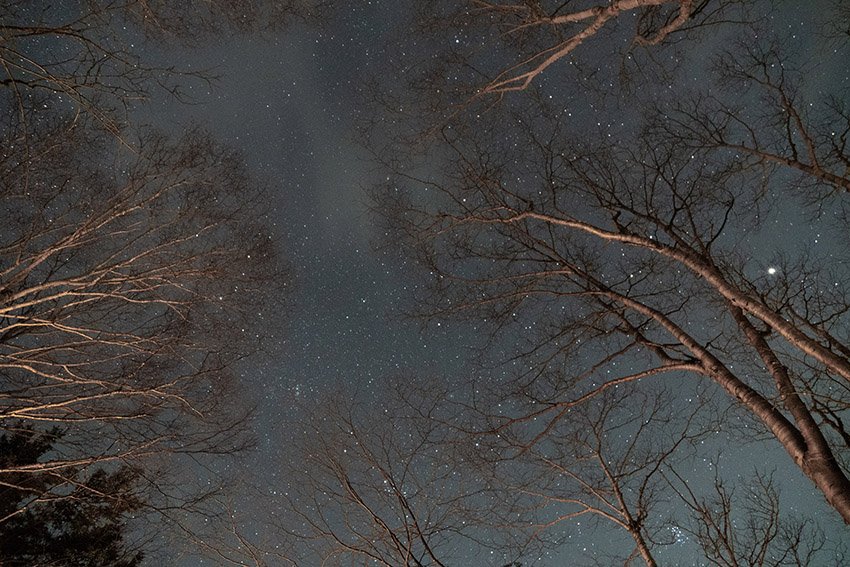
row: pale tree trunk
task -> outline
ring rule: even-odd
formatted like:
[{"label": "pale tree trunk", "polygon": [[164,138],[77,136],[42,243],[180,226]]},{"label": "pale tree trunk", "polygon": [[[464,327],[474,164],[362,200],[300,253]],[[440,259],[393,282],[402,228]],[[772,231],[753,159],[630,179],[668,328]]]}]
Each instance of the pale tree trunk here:
[{"label": "pale tree trunk", "polygon": [[[789,434],[778,438],[793,460],[823,493],[827,501],[842,517],[846,524],[850,525],[850,481],[840,467],[827,441],[808,408],[799,395],[785,367],[771,348],[764,337],[752,324],[740,308],[729,304],[730,311],[747,338],[759,355],[775,381],[782,400],[797,425],[796,429],[788,422]],[[799,437],[793,442],[789,441],[791,437]]]}]

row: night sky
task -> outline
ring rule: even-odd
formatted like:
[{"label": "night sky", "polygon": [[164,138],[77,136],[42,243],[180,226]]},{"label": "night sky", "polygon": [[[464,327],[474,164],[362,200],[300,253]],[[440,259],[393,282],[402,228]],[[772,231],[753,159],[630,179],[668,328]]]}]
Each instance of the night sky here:
[{"label": "night sky", "polygon": [[214,68],[219,78],[210,92],[205,87],[191,90],[196,106],[165,101],[142,110],[162,126],[197,122],[240,151],[254,171],[273,185],[274,209],[268,219],[284,253],[293,264],[296,307],[284,330],[272,330],[285,353],[284,360],[261,369],[265,405],[270,419],[293,399],[312,395],[334,383],[356,384],[365,388],[400,371],[453,371],[459,368],[462,349],[450,347],[442,332],[424,341],[415,326],[403,321],[402,312],[414,285],[403,262],[372,250],[380,236],[364,190],[380,175],[356,140],[355,124],[362,111],[361,83],[380,63],[384,29],[395,15],[376,2],[365,2],[351,9],[350,15],[331,17],[331,26],[295,26],[277,34],[238,38],[220,45],[180,53],[186,67],[201,69]]},{"label": "night sky", "polygon": [[[476,370],[471,355],[481,340],[467,324],[447,322],[422,324],[405,316],[422,290],[422,275],[413,263],[380,246],[388,241],[366,192],[386,177],[358,142],[357,125],[372,112],[363,82],[376,75],[390,81],[388,60],[400,57],[387,43],[398,40],[398,26],[405,21],[407,1],[360,0],[338,4],[320,23],[295,23],[280,30],[216,39],[194,49],[147,47],[155,60],[175,62],[181,69],[214,69],[219,77],[210,88],[201,82],[187,82],[191,105],[171,100],[163,92],[136,109],[130,118],[174,133],[198,123],[224,143],[240,150],[252,172],[269,183],[273,202],[266,220],[284,258],[292,267],[292,293],[283,323],[256,322],[270,338],[271,354],[243,364],[241,371],[249,402],[257,405],[256,431],[260,443],[255,453],[225,466],[251,486],[234,506],[245,533],[265,543],[275,539],[261,513],[255,513],[256,486],[269,497],[264,505],[274,508],[274,496],[288,487],[280,466],[293,456],[287,443],[304,410],[339,387],[366,403],[380,405],[382,389],[408,379],[435,379],[452,389],[474,373],[494,382],[503,378],[510,369]],[[705,470],[692,472],[709,480],[713,474],[712,454],[723,448],[722,475],[749,475],[756,463],[789,483],[783,495],[788,508],[807,515],[830,514],[819,493],[787,462],[787,456],[772,444],[736,448],[720,437],[706,454]],[[786,246],[788,237],[826,259],[847,245],[847,233],[828,233],[786,207],[768,228],[746,241],[756,263],[768,268],[778,247]],[[791,34],[788,50],[800,54],[816,51],[817,14],[827,3],[776,2],[776,12],[764,20],[766,27]],[[850,86],[846,61],[826,59],[807,76],[805,88],[814,94],[828,86],[837,92]],[[563,100],[582,123],[604,125],[606,108],[592,106],[578,88]],[[667,564],[702,564],[674,545],[658,555]],[[701,81],[700,54],[685,46],[693,70],[690,87],[698,89]],[[609,61],[593,49],[604,49],[590,40],[578,55],[590,61]],[[536,562],[525,557],[526,565],[567,565],[557,551]],[[837,520],[823,527],[831,538],[842,538],[850,546],[846,531]],[[546,94],[563,92],[561,82],[549,77],[537,82]],[[587,538],[580,547],[589,558],[608,541]],[[617,76],[620,62],[612,58],[609,68],[599,67],[600,75]],[[640,109],[620,108],[624,120],[634,119]],[[500,557],[478,558],[481,565],[502,565]],[[513,343],[496,346],[496,354],[512,352]],[[700,48],[708,53],[717,46],[709,37]],[[181,565],[210,564],[186,558]],[[554,78],[562,70],[557,64],[550,71]],[[565,557],[575,557],[575,551],[564,551]]]}]

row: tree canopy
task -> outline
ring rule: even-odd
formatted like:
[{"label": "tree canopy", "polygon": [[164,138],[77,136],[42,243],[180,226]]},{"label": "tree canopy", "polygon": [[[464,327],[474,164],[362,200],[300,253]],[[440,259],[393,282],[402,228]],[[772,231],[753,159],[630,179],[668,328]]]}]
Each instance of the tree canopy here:
[{"label": "tree canopy", "polygon": [[125,517],[142,509],[143,503],[134,495],[139,473],[126,466],[93,469],[86,472],[75,470],[48,471],[31,474],[20,470],[39,463],[40,459],[52,450],[64,433],[57,427],[39,434],[30,426],[20,424],[0,435],[0,482],[3,486],[0,490],[0,556],[6,566],[60,565],[137,567],[144,556],[125,531]]}]

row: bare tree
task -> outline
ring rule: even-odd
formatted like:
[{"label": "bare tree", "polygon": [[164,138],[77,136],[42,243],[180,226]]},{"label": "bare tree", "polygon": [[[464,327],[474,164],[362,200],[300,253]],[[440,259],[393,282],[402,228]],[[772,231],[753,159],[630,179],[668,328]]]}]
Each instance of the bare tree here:
[{"label": "bare tree", "polygon": [[[492,531],[481,519],[480,511],[492,502],[487,484],[472,474],[464,474],[464,458],[438,421],[399,411],[401,406],[371,404],[368,408],[359,404],[341,401],[347,396],[332,396],[308,411],[313,416],[300,422],[295,433],[291,463],[284,466],[287,483],[279,519],[279,531],[293,543],[295,552],[292,556],[297,564],[354,565],[380,565],[396,567],[444,566],[491,551],[500,555],[509,552],[484,535]],[[438,410],[431,400],[430,409]]]},{"label": "bare tree", "polygon": [[139,134],[132,152],[111,135],[81,118],[71,121],[58,118],[31,131],[27,147],[13,140],[4,144],[0,181],[0,205],[6,222],[2,230],[0,286],[0,427],[13,429],[22,423],[41,428],[59,427],[64,433],[49,454],[36,462],[2,467],[0,475],[50,475],[72,487],[97,468],[131,466],[149,488],[150,504],[165,513],[197,498],[208,486],[195,493],[169,483],[169,470],[183,457],[181,465],[199,468],[206,456],[228,456],[251,445],[247,419],[251,408],[233,394],[239,383],[234,373],[237,362],[262,348],[266,325],[277,318],[287,280],[273,243],[263,226],[264,186],[248,176],[241,156],[213,142],[205,132],[194,129],[175,142],[149,131]]},{"label": "bare tree", "polygon": [[[210,520],[229,521],[218,504],[224,481],[217,472],[223,461],[251,446],[251,401],[240,395],[239,361],[265,348],[264,334],[279,321],[288,278],[265,226],[265,185],[249,176],[243,159],[194,127],[176,141],[144,128],[125,129],[128,111],[159,89],[183,101],[188,83],[213,80],[211,72],[183,69],[165,61],[162,45],[189,47],[224,33],[285,25],[292,18],[313,18],[322,2],[274,1],[257,3],[226,0],[202,3],[86,0],[57,6],[16,0],[0,6],[0,86],[2,153],[0,157],[0,258],[0,430],[56,432],[52,449],[36,460],[0,463],[0,484],[18,496],[0,522],[14,522],[52,507],[83,509],[84,495],[95,501],[133,500],[133,530],[145,555],[164,550],[166,533],[220,554],[227,549],[202,529]],[[133,480],[109,495],[93,480],[126,471]]]},{"label": "bare tree", "polygon": [[[654,140],[633,146],[621,144],[592,147],[545,148],[534,166],[524,158],[521,172],[497,169],[484,149],[470,156],[460,153],[456,185],[431,184],[443,202],[407,212],[405,230],[421,234],[430,269],[441,278],[434,284],[436,306],[441,312],[483,308],[488,318],[505,326],[533,325],[526,330],[541,329],[528,353],[538,360],[530,368],[543,368],[577,358],[584,371],[570,365],[575,393],[542,405],[534,415],[556,422],[572,407],[616,385],[680,370],[708,377],[762,422],[846,520],[850,520],[850,484],[806,399],[832,398],[832,393],[807,390],[824,373],[842,382],[850,379],[844,343],[834,332],[844,310],[836,298],[823,300],[824,313],[813,313],[811,295],[830,297],[836,290],[824,286],[815,266],[785,266],[777,284],[739,260],[732,235],[748,201],[734,175],[708,155],[682,154],[674,147],[658,147]],[[528,371],[529,386],[535,382],[540,371]],[[635,371],[609,373],[617,365]],[[800,290],[796,273],[807,274]],[[540,137],[528,141],[530,146],[540,145]]]},{"label": "bare tree", "polygon": [[[283,476],[287,481],[277,521],[280,538],[291,552],[285,557],[294,564],[373,564],[397,566],[449,565],[479,557],[493,566],[540,556],[542,552],[589,558],[607,556],[612,563],[658,565],[655,550],[670,544],[670,527],[678,500],[672,497],[663,471],[692,462],[695,446],[716,430],[703,391],[694,390],[694,401],[684,418],[663,389],[616,388],[570,411],[569,418],[553,426],[544,420],[527,419],[521,401],[476,399],[474,387],[451,389],[407,379],[377,403],[349,403],[350,394],[337,393],[306,409],[308,417],[300,421]],[[609,546],[582,553],[588,538],[603,535]]]},{"label": "bare tree", "polygon": [[505,44],[517,49],[518,61],[499,71],[480,86],[476,95],[498,94],[525,89],[542,73],[561,60],[569,57],[575,49],[601,32],[604,27],[611,25],[625,14],[637,14],[637,24],[633,39],[634,45],[647,46],[662,43],[671,34],[709,23],[725,7],[723,2],[683,0],[620,0],[579,7],[564,3],[534,1],[512,2],[472,0],[455,13],[454,20],[463,27],[485,26],[493,30],[488,42]]},{"label": "bare tree", "polygon": [[831,3],[831,11],[828,18],[825,23],[823,35],[839,47],[845,47],[850,39],[850,10],[847,5],[839,0],[836,0]]},{"label": "bare tree", "polygon": [[[496,405],[498,412],[486,411],[479,405],[467,408],[466,412],[479,416],[471,421],[473,429],[464,433],[477,449],[472,460],[477,463],[476,473],[487,478],[499,495],[495,509],[483,517],[497,530],[521,533],[520,548],[528,550],[538,546],[579,558],[589,538],[609,542],[605,549],[592,549],[586,555],[598,558],[607,555],[610,564],[629,564],[637,558],[650,567],[659,565],[654,548],[668,543],[670,517],[675,516],[663,475],[667,467],[684,465],[694,457],[693,445],[706,437],[715,427],[706,421],[704,393],[694,392],[694,401],[684,417],[670,403],[673,398],[661,389],[643,391],[625,386],[605,392],[589,402],[570,409],[567,418],[556,424],[543,420],[529,420],[521,402],[510,403],[504,400]],[[533,413],[536,404],[527,398]],[[619,550],[625,550],[622,557],[616,557]]]},{"label": "bare tree", "polygon": [[841,562],[844,552],[840,545],[828,546],[826,536],[811,519],[799,519],[784,513],[772,475],[756,474],[752,482],[742,487],[743,496],[737,495],[716,476],[712,493],[708,496],[699,496],[675,471],[671,471],[671,482],[678,495],[691,510],[694,524],[681,528],[696,539],[709,563],[718,567],[784,567],[803,567],[824,562]]},{"label": "bare tree", "polygon": [[619,384],[682,371],[710,379],[773,435],[846,521],[850,521],[850,484],[835,452],[844,448],[829,437],[830,422],[816,420],[814,400],[830,400],[840,413],[847,407],[830,383],[850,381],[849,351],[840,329],[847,304],[837,283],[845,279],[841,267],[820,265],[817,258],[789,255],[770,271],[752,264],[740,236],[759,227],[760,217],[752,215],[764,186],[775,181],[768,175],[758,184],[724,149],[687,147],[680,138],[630,133],[628,126],[597,140],[564,134],[565,117],[540,107],[535,115],[504,116],[461,138],[444,138],[455,157],[453,171],[443,177],[418,180],[429,192],[389,205],[399,194],[404,175],[394,178],[378,197],[397,229],[413,238],[417,253],[434,276],[432,304],[424,308],[433,315],[469,312],[474,320],[490,322],[496,334],[515,329],[524,349],[527,382],[517,389],[535,387],[544,371],[555,366],[569,369],[572,393],[562,390],[529,416],[557,423],[569,409]]},{"label": "bare tree", "polygon": [[215,0],[198,4],[176,1],[108,0],[87,0],[65,4],[60,7],[21,0],[13,0],[0,6],[3,30],[0,36],[0,58],[4,103],[15,109],[24,123],[28,114],[37,115],[39,107],[31,104],[29,99],[40,94],[48,97],[52,105],[67,111],[90,113],[115,135],[119,134],[127,118],[125,111],[152,95],[158,89],[184,100],[188,98],[187,83],[198,82],[207,86],[215,77],[210,70],[191,70],[169,62],[161,63],[162,55],[155,52],[164,44],[195,46],[208,38],[261,28],[282,26],[294,19],[317,18],[322,9],[323,1],[271,0],[264,2],[249,2],[238,0]]},{"label": "bare tree", "polygon": [[[420,144],[446,126],[456,129],[475,122],[509,94],[519,91],[554,93],[567,92],[579,99],[588,91],[604,97],[629,92],[633,86],[665,76],[675,64],[677,45],[684,40],[696,41],[705,29],[723,28],[748,21],[747,3],[736,0],[610,0],[567,2],[548,0],[435,0],[411,9],[412,15],[387,48],[394,71],[389,82],[384,75],[376,78],[371,88],[366,89],[370,107],[377,101],[381,109],[364,129],[372,133],[376,123],[405,124],[388,130],[395,143],[402,137],[407,143]],[[509,105],[521,104],[522,97],[511,97]],[[389,132],[383,131],[371,141],[380,140]]]},{"label": "bare tree", "polygon": [[[787,53],[777,40],[743,40],[717,58],[714,70],[720,88],[713,94],[682,93],[660,109],[656,126],[671,138],[696,148],[726,149],[739,155],[741,169],[756,168],[771,176],[773,168],[782,167],[796,173],[803,190],[812,194],[812,201],[820,201],[825,190],[849,191],[850,187],[847,139],[850,134],[850,114],[843,92],[817,93],[807,87],[800,57]],[[748,101],[740,101],[739,92],[748,92]]]}]

